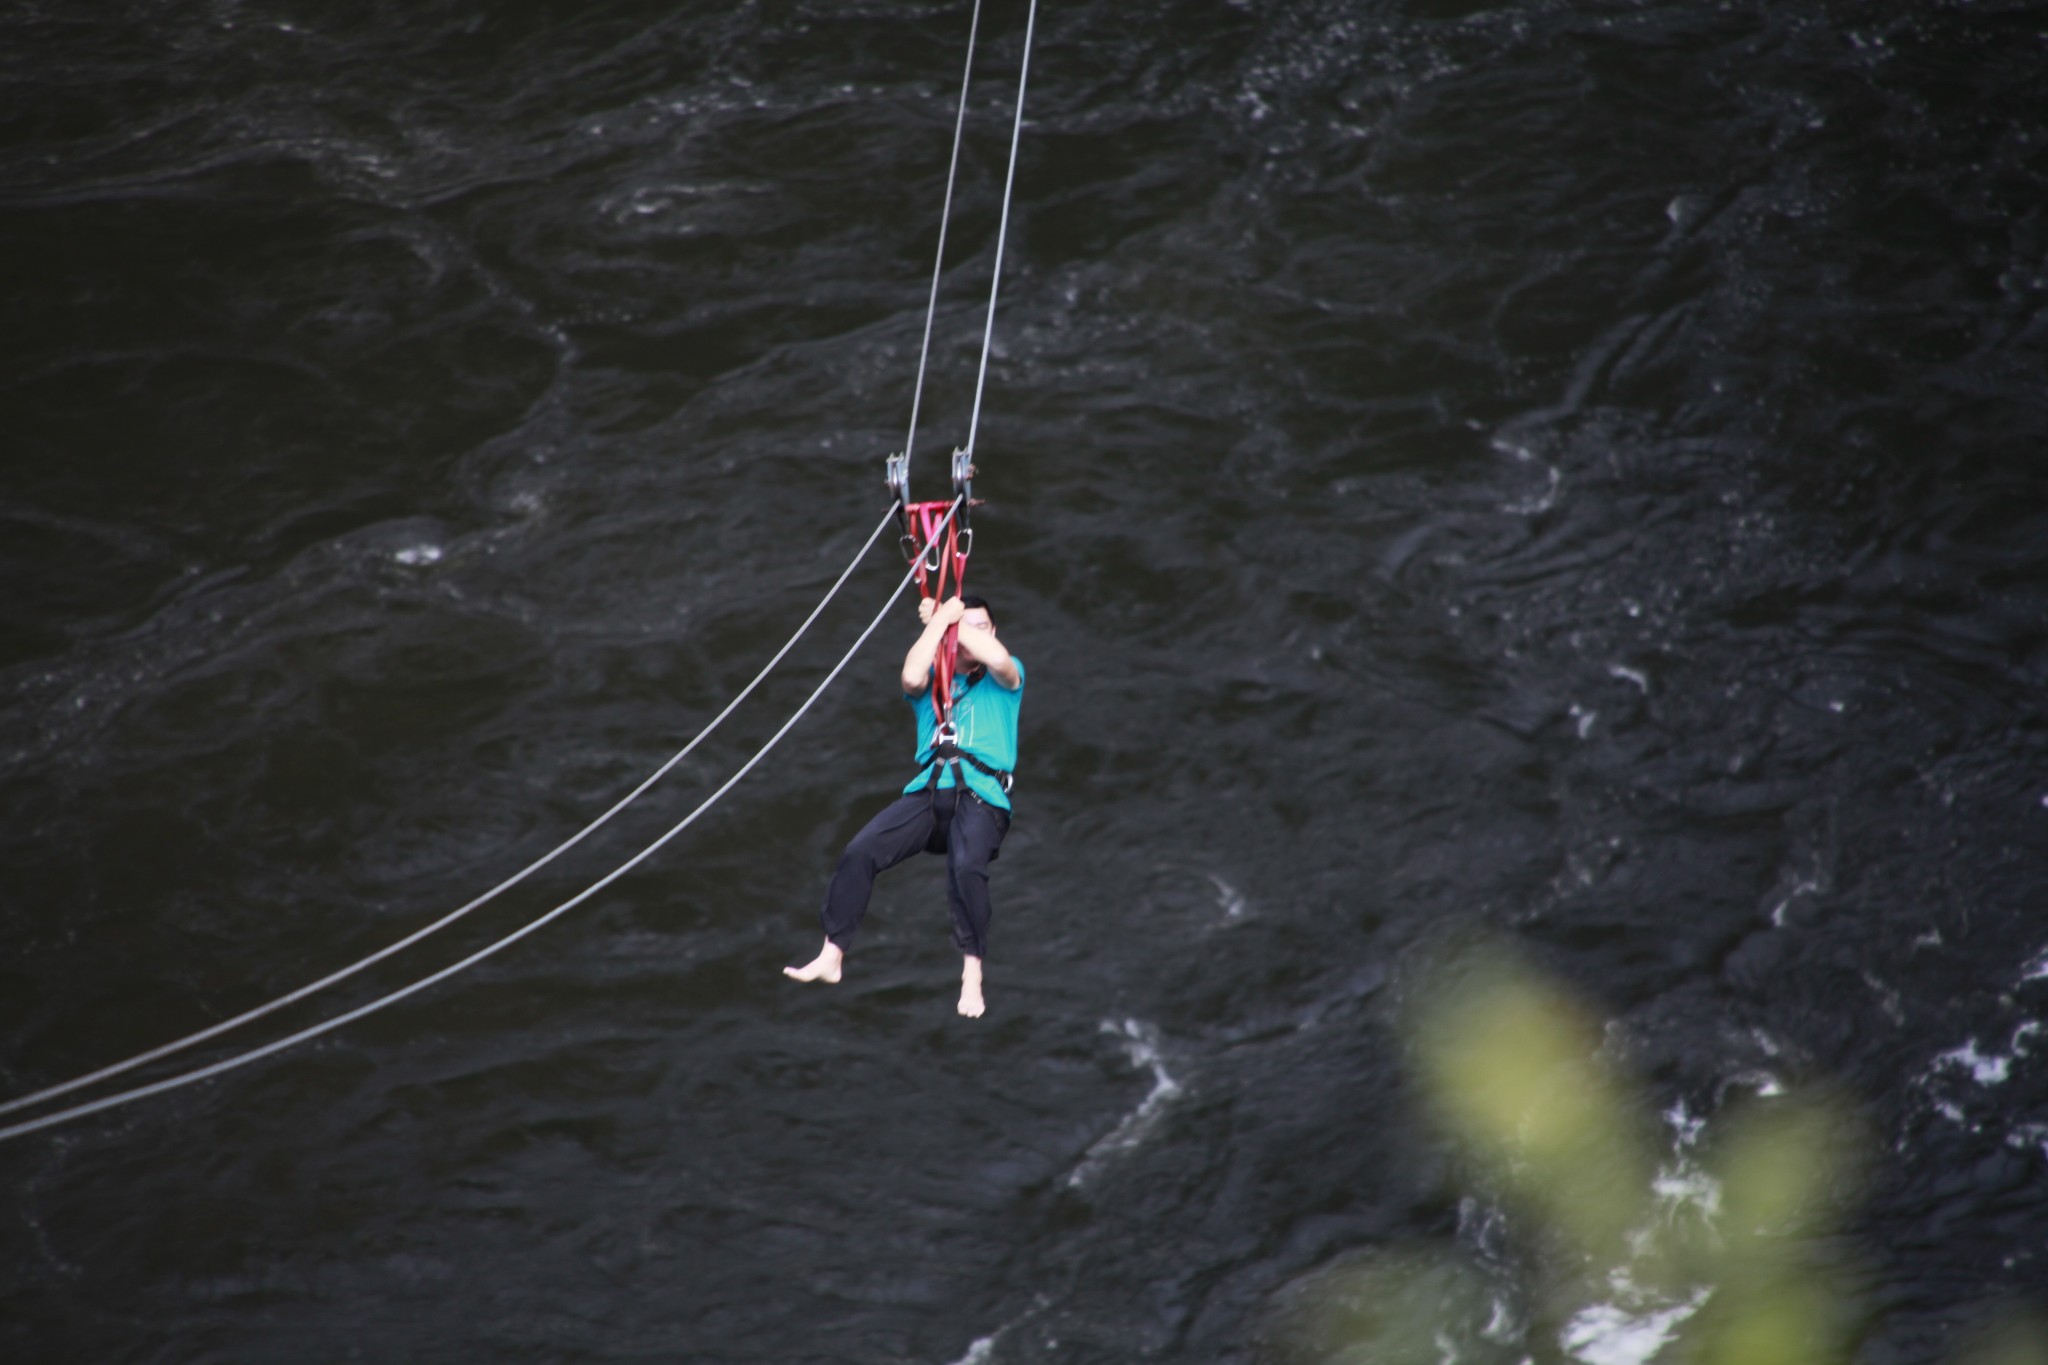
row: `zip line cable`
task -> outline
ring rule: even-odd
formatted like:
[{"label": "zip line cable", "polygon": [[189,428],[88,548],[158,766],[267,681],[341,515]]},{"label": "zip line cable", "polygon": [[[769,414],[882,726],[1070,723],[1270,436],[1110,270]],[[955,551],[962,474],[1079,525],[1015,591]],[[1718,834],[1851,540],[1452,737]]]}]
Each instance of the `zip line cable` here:
[{"label": "zip line cable", "polygon": [[[196,1069],[0,1129],[1,1142],[126,1103],[187,1086],[249,1064],[381,1010],[481,962],[539,930],[625,875],[674,839],[715,804],[771,752],[837,678],[878,627],[916,574],[915,564],[901,578],[887,600],[852,645],[792,715],[731,777],[672,828],[598,881],[522,927],[447,967],[333,1018],[264,1045]],[[956,499],[947,522],[960,510],[960,499]]]},{"label": "zip line cable", "polygon": [[903,455],[904,480],[907,488],[908,469],[918,422],[936,306],[943,269],[945,248],[967,109],[969,88],[982,0],[974,0],[954,136],[939,227],[938,241],[913,395],[913,401]]},{"label": "zip line cable", "polygon": [[[337,971],[233,1017],[124,1060],[24,1096],[0,1102],[0,1115],[19,1111],[182,1052],[326,990],[445,929],[522,882],[586,839],[646,792],[708,738],[780,663],[833,599],[898,512],[893,506],[817,605],[770,660],[693,739],[620,800],[564,842],[493,887],[425,927]],[[358,1009],[275,1042],[200,1069],[1,1129],[0,1141],[220,1074],[336,1028],[421,990],[509,946],[597,892],[670,841],[744,777],[810,708],[876,628],[916,572],[914,564],[873,621],[795,714],[737,773],[670,831],[606,877],[522,929],[454,965]],[[1030,0],[988,305],[966,446],[955,461],[973,454],[978,433],[1013,196],[1038,0]],[[982,2],[974,3],[931,285],[901,469],[902,488],[907,490],[909,461],[919,417],[955,188]],[[943,531],[963,510],[963,496],[957,496],[938,530]]]},{"label": "zip line cable", "polygon": [[799,641],[839,591],[894,517],[893,508],[879,523],[858,552],[802,624],[744,688],[678,752],[602,814],[546,854],[438,920],[356,962],[264,1004],[163,1045],[92,1072],[0,1104],[0,1115],[30,1107],[174,1054],[228,1032],[316,994],[400,952],[451,925],[517,885],[577,845],[630,805],[690,754],[738,708]]},{"label": "zip line cable", "polygon": [[971,459],[975,449],[1002,270],[1024,112],[1029,63],[1035,31],[1037,0],[1030,0],[1019,78],[1011,141],[983,342],[968,435],[964,453]]}]

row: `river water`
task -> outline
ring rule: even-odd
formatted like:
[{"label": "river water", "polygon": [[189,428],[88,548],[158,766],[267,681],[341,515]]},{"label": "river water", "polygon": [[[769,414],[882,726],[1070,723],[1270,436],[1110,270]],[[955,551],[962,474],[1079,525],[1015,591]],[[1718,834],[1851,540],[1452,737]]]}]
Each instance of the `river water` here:
[{"label": "river water", "polygon": [[[2048,1010],[2047,407],[2048,10],[2027,3],[1078,0],[1042,13],[979,454],[976,586],[1029,671],[1016,823],[998,867],[988,1017],[956,1019],[942,868],[929,858],[886,879],[841,987],[792,987],[836,849],[908,774],[911,732],[892,679],[916,624],[906,604],[770,760],[676,843],[537,937],[405,1004],[243,1072],[0,1145],[0,1355],[11,1361],[1254,1361],[1292,1287],[1362,1248],[1473,1236],[1452,1158],[1416,1115],[1399,1018],[1418,964],[1451,942],[1503,937],[1582,994],[1682,1146],[1738,1095],[1824,1079],[1863,1104],[1879,1157],[1857,1223],[1861,1361],[1937,1361],[1987,1301],[2048,1284]],[[729,4],[26,0],[0,18],[0,241],[8,434],[0,491],[0,1081],[19,1095],[234,1014],[403,936],[550,849],[671,755],[785,639],[886,508],[881,458],[903,445],[969,18],[962,4],[829,0]],[[881,605],[901,570],[886,543],[752,703],[625,817],[447,935],[250,1032],[271,1038],[451,962],[581,889],[669,827],[773,731]],[[972,398],[1025,14],[989,0],[912,486],[938,498]],[[1642,1334],[1516,1343],[1537,1360],[1649,1360]]]}]

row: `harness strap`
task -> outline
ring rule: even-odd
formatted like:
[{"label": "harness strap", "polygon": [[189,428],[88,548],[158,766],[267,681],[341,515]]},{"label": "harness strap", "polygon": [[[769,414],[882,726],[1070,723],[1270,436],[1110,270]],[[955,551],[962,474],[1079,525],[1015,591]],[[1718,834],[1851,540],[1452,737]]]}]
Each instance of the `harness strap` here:
[{"label": "harness strap", "polygon": [[[968,509],[964,504],[955,519],[947,521],[955,502],[947,501],[899,504],[898,513],[905,527],[904,550],[915,565],[915,577],[922,598],[939,603],[964,591],[964,576],[973,541],[971,529],[962,528]],[[935,657],[932,702],[935,720],[941,728],[950,727],[958,652],[958,625],[947,629]]]},{"label": "harness strap", "polygon": [[996,768],[956,745],[945,741],[936,741],[931,749],[932,759],[927,766],[932,772],[930,785],[935,792],[939,778],[946,766],[955,766],[955,786],[965,786],[964,780],[957,771],[957,765],[963,762],[995,780],[1006,795],[1011,791],[1014,781],[1014,772]]}]

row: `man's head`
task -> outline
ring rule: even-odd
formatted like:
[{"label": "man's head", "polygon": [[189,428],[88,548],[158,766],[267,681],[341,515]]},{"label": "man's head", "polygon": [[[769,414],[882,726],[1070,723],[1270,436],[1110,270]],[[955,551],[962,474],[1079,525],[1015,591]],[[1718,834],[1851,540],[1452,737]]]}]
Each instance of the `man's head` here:
[{"label": "man's head", "polygon": [[987,599],[979,595],[968,594],[961,597],[961,603],[965,610],[959,624],[961,630],[984,630],[990,637],[994,637],[996,632],[991,610]]}]

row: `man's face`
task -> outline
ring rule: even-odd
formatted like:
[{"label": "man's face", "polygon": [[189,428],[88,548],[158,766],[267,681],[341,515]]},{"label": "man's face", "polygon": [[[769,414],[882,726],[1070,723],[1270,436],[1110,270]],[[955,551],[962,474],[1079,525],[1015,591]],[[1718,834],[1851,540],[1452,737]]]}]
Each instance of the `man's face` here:
[{"label": "man's face", "polygon": [[995,629],[994,624],[986,608],[974,607],[966,610],[959,623],[959,628],[963,631],[976,631],[985,632],[988,638],[995,639]]}]

